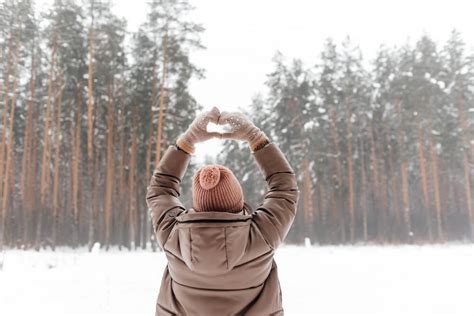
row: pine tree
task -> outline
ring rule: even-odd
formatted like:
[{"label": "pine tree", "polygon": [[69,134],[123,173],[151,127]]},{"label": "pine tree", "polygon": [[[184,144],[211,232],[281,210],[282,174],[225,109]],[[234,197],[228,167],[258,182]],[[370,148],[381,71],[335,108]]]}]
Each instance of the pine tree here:
[{"label": "pine tree", "polygon": [[[320,238],[323,243],[327,240],[345,240],[345,227],[344,217],[340,215],[344,205],[342,197],[343,193],[342,156],[340,145],[340,139],[336,117],[341,103],[341,96],[339,84],[339,78],[341,74],[341,65],[340,56],[335,44],[331,39],[327,39],[322,54],[321,52],[320,61],[316,68],[317,76],[315,85],[316,89],[315,93],[320,100],[318,110],[315,114],[317,120],[316,139],[319,143],[317,154],[318,156],[316,165],[318,177],[321,186],[325,186],[330,197],[326,203],[328,210],[323,212],[320,230],[325,233]],[[330,214],[332,223],[328,223],[326,213]],[[323,202],[324,196],[320,196],[320,202]],[[324,166],[331,166],[325,169]],[[339,232],[338,236],[333,235]],[[327,138],[322,136],[327,134]]]},{"label": "pine tree", "polygon": [[375,193],[381,186],[383,201],[381,207],[386,208],[386,222],[393,224],[387,225],[386,230],[376,229],[373,234],[380,240],[390,240],[394,241],[398,240],[402,223],[402,211],[400,207],[400,190],[399,172],[396,164],[395,150],[397,147],[397,131],[394,123],[397,117],[396,107],[399,101],[399,97],[396,93],[396,74],[398,74],[398,60],[395,52],[382,45],[374,61],[372,79],[374,87],[374,97],[372,109],[372,118],[369,131],[371,183],[370,187],[371,203],[371,210],[370,217],[374,216],[379,205]]},{"label": "pine tree", "polygon": [[[149,5],[147,20],[133,37],[133,54],[134,64],[132,65],[130,85],[133,92],[132,103],[138,106],[138,115],[142,118],[138,133],[138,137],[144,141],[137,144],[139,153],[137,163],[145,173],[138,178],[142,179],[139,188],[140,196],[144,193],[152,168],[151,161],[156,165],[160,158],[164,147],[172,143],[183,131],[183,126],[187,126],[191,123],[193,116],[200,107],[189,91],[189,81],[194,77],[201,78],[202,70],[196,67],[189,59],[189,51],[202,48],[199,38],[200,34],[203,30],[201,26],[189,20],[188,13],[194,9],[187,1],[152,0]],[[144,202],[140,200],[138,212],[141,230],[140,235],[142,247],[151,239],[151,225],[148,218],[148,211]],[[183,186],[187,188],[191,185],[188,177],[183,180]],[[190,194],[183,196],[185,202],[189,201]],[[154,145],[154,159],[152,158]]]},{"label": "pine tree", "polygon": [[460,211],[465,208],[466,212],[464,212],[468,220],[464,221],[454,222],[452,229],[454,231],[464,231],[463,227],[465,222],[469,223],[469,229],[471,233],[471,239],[474,239],[474,214],[472,196],[472,176],[473,154],[471,149],[471,155],[469,140],[474,138],[473,129],[473,120],[469,121],[468,104],[472,104],[474,97],[472,89],[474,82],[474,67],[470,58],[466,54],[465,45],[459,32],[453,30],[450,38],[445,45],[441,53],[443,68],[441,72],[441,87],[444,91],[443,108],[442,114],[445,118],[439,122],[444,123],[443,132],[443,137],[440,139],[443,150],[443,159],[448,167],[459,171],[462,175],[462,189],[463,193],[462,197],[453,196],[452,199],[462,201],[466,204],[460,208],[452,209],[452,212],[459,215]]},{"label": "pine tree", "polygon": [[312,81],[308,71],[303,67],[302,62],[298,60],[294,60],[290,68],[284,65],[282,55],[278,54],[274,57],[275,71],[269,75],[266,83],[270,91],[267,102],[271,105],[271,114],[270,119],[273,132],[272,136],[282,149],[288,156],[288,158],[296,172],[300,175],[299,179],[300,187],[305,187],[306,195],[302,195],[303,205],[303,212],[299,212],[295,221],[295,229],[298,233],[290,233],[290,237],[294,240],[300,240],[307,237],[312,237],[312,229],[314,216],[312,206],[313,205],[312,180],[308,183],[308,178],[313,179],[310,168],[313,158],[309,154],[311,151],[311,147],[310,139],[306,133],[305,126],[308,122],[308,113],[314,106],[312,95]]},{"label": "pine tree", "polygon": [[344,130],[342,142],[346,144],[347,184],[346,182],[349,219],[349,240],[354,243],[356,236],[356,207],[355,180],[357,177],[355,171],[360,169],[355,158],[354,150],[356,143],[357,137],[362,138],[362,134],[368,127],[368,117],[367,113],[370,108],[369,89],[367,82],[368,80],[368,75],[362,65],[363,60],[359,49],[351,43],[350,39],[347,37],[343,44],[341,60],[341,67],[342,75],[339,79],[339,85],[341,89],[341,107],[337,114],[341,123],[345,126]]},{"label": "pine tree", "polygon": [[[65,240],[70,239],[75,246],[79,244],[79,231],[81,186],[79,182],[81,166],[81,147],[83,104],[85,98],[83,89],[88,83],[83,81],[87,78],[87,34],[83,31],[86,29],[83,18],[84,12],[81,6],[71,0],[56,0],[44,17],[47,23],[43,33],[48,45],[49,50],[56,49],[55,62],[56,72],[61,76],[61,83],[57,84],[58,90],[56,94],[61,96],[61,113],[58,119],[60,137],[55,139],[55,148],[61,148],[59,161],[55,168],[60,172],[65,169],[70,169],[70,177],[53,172],[54,181],[62,181],[63,185],[54,193],[54,199],[59,200],[64,196],[68,196],[63,207],[55,205],[56,221],[69,225],[65,230],[66,234],[59,234],[58,239]],[[50,36],[55,33],[56,38]]]}]

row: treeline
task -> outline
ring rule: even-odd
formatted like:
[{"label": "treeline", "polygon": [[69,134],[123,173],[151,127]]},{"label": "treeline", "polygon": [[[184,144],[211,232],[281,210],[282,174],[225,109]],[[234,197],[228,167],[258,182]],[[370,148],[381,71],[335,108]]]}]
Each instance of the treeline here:
[{"label": "treeline", "polygon": [[[364,60],[360,51],[348,38],[340,45],[328,39],[312,67],[306,67],[298,60],[287,63],[279,53],[274,58],[275,68],[267,79],[268,94],[256,96],[247,112],[256,122],[287,155],[298,176],[301,193],[298,214],[287,241],[301,243],[308,237],[312,243],[331,244],[364,242],[377,243],[425,243],[474,240],[474,214],[472,196],[472,182],[474,171],[474,55],[466,49],[459,33],[453,30],[448,41],[440,46],[428,36],[422,36],[416,43],[392,48],[380,47],[373,61]],[[249,150],[242,144],[228,141],[219,157],[220,162],[229,166],[243,182],[246,197],[255,208],[262,201],[265,185],[256,165],[249,158]]]},{"label": "treeline", "polygon": [[202,48],[199,37],[204,28],[187,19],[191,7],[186,0],[153,0],[149,2],[147,17],[137,32],[128,34],[125,21],[113,14],[111,1],[97,0],[55,0],[38,13],[32,0],[6,0],[0,2],[0,250],[4,245],[24,248],[63,245],[93,245],[96,241],[106,246],[117,245],[131,248],[153,246],[150,221],[145,201],[145,194],[153,168],[166,148],[190,123],[200,108],[187,88],[191,77],[202,77],[202,71],[189,60],[189,51]]},{"label": "treeline", "polygon": [[[204,29],[187,18],[191,7],[186,0],[150,0],[146,19],[137,32],[128,34],[125,21],[114,15],[111,2],[103,0],[56,0],[38,13],[32,0],[3,0],[0,6],[0,246],[31,248],[62,245],[116,245],[130,248],[155,246],[144,195],[154,167],[166,148],[187,128],[200,108],[188,89],[190,78],[201,78],[204,72],[189,60],[189,51],[202,48],[199,37]],[[306,67],[297,59],[288,64],[280,54],[275,55],[275,70],[267,76],[268,95],[258,96],[245,111],[285,152],[298,175],[301,192],[298,215],[287,242],[302,243],[307,236],[314,243],[327,244],[365,242],[385,243],[434,242],[474,239],[474,214],[472,196],[474,153],[474,59],[457,32],[453,31],[449,40],[441,46],[425,35],[413,45],[391,48],[381,47],[373,61],[364,61],[358,48],[347,39],[341,46],[328,39],[314,66]],[[262,200],[265,184],[245,144],[227,141],[217,161],[230,167],[242,182],[246,199],[255,209]],[[195,166],[191,165],[183,183],[182,200],[190,207],[190,182]]]}]

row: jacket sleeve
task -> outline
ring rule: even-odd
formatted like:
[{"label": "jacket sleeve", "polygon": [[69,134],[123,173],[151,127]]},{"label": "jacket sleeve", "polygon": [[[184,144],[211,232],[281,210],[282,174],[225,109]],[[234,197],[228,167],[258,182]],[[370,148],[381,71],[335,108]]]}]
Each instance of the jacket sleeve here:
[{"label": "jacket sleeve", "polygon": [[282,243],[286,236],[295,217],[296,213],[299,194],[295,173],[282,152],[276,144],[271,143],[253,153],[256,162],[267,183],[268,187],[263,203],[258,207],[254,213],[253,218],[254,222],[261,232],[267,243],[274,249]]},{"label": "jacket sleeve", "polygon": [[185,208],[179,199],[180,193],[180,185],[189,163],[192,156],[179,149],[175,146],[171,145],[167,150],[154,171],[149,185],[147,188],[146,199],[147,205],[150,212],[153,227],[159,246],[163,247],[176,221],[175,218],[178,214],[185,210]]}]

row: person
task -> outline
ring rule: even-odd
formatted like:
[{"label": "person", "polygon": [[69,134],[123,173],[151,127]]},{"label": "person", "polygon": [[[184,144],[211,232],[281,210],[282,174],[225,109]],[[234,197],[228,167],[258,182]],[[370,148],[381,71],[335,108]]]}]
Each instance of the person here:
[{"label": "person", "polygon": [[[274,255],[277,248],[284,240],[294,219],[297,208],[299,192],[294,171],[277,145],[271,142],[267,136],[242,113],[221,112],[215,108],[198,116],[184,133],[177,139],[176,144],[169,146],[153,173],[147,192],[146,197],[157,242],[164,251],[168,262],[163,275],[156,306],[156,315],[283,315],[282,296]],[[181,192],[180,184],[194,151],[194,144],[216,137],[248,142],[254,158],[268,186],[263,202],[254,210],[244,200],[241,186],[232,171],[222,165],[205,165],[196,172],[192,180],[192,208],[186,209],[179,199]],[[224,133],[206,132],[209,121],[219,125],[230,125],[232,130]]]}]

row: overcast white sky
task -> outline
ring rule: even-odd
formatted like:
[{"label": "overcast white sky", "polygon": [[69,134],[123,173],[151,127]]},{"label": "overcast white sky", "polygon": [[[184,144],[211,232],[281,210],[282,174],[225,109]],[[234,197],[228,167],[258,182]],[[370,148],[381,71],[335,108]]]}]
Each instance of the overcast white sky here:
[{"label": "overcast white sky", "polygon": [[[380,44],[402,44],[410,38],[417,39],[422,33],[427,33],[437,40],[444,41],[454,27],[460,30],[471,47],[474,43],[474,2],[455,0],[444,1],[426,0],[372,0],[333,0],[329,1],[307,0],[189,0],[195,7],[194,20],[202,23],[206,29],[202,37],[206,50],[196,52],[191,56],[197,64],[206,69],[206,79],[192,82],[192,90],[198,101],[207,108],[215,105],[232,109],[249,104],[252,96],[257,92],[262,91],[266,76],[272,69],[271,60],[277,49],[289,58],[300,58],[309,64],[313,64],[321,50],[325,38],[331,37],[341,42],[346,35],[350,35],[354,42],[360,44],[365,56],[371,58]],[[132,31],[145,19],[146,9],[146,0],[134,1],[116,0],[116,13],[129,19],[129,26]]]},{"label": "overcast white sky", "polygon": [[[265,91],[263,85],[267,75],[272,69],[271,59],[278,49],[288,58],[300,58],[309,65],[315,62],[325,38],[331,37],[340,42],[346,35],[350,35],[354,42],[359,44],[366,58],[372,57],[380,44],[401,45],[411,38],[415,40],[425,32],[438,41],[444,41],[453,28],[458,28],[471,49],[474,44],[474,2],[457,0],[442,1],[430,0],[333,0],[329,1],[309,0],[189,0],[195,7],[194,20],[203,24],[206,30],[201,38],[207,49],[193,54],[192,58],[197,65],[206,69],[206,79],[192,82],[192,93],[203,106],[207,109],[215,105],[222,109],[232,110],[249,105],[252,97],[255,93]],[[129,19],[130,29],[133,30],[145,19],[146,1],[134,1],[116,0],[116,13]],[[202,157],[205,152],[217,153],[220,141],[211,141],[197,148],[197,156]]]}]

